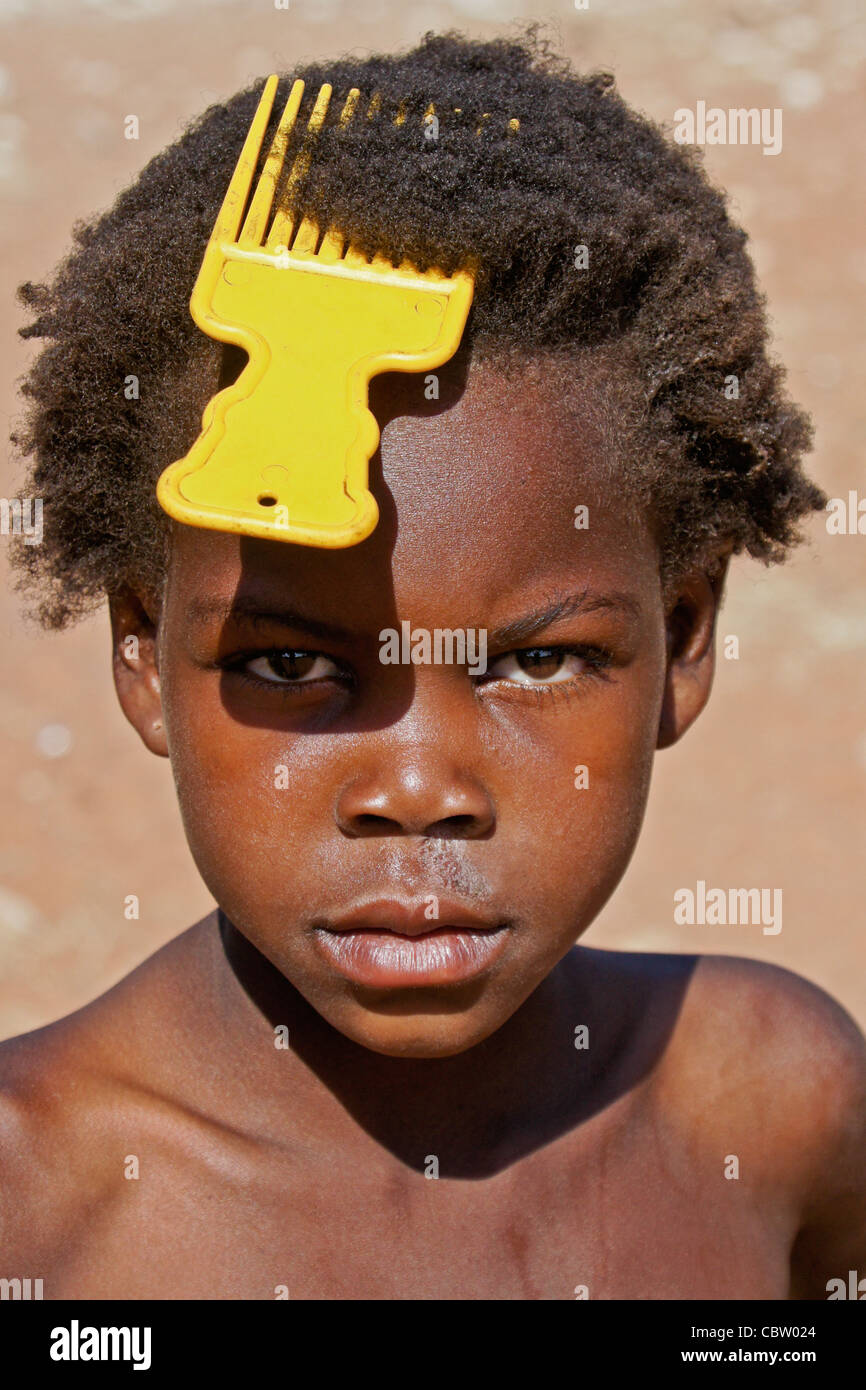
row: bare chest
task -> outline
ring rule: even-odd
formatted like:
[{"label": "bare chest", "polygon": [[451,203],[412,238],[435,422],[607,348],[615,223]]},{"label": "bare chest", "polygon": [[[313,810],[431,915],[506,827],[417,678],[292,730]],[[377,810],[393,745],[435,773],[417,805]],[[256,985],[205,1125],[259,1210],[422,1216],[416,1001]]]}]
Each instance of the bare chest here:
[{"label": "bare chest", "polygon": [[641,1130],[598,1127],[598,1132],[564,1137],[496,1173],[456,1178],[422,1154],[416,1168],[383,1165],[364,1152],[307,1163],[246,1163],[225,1155],[204,1163],[157,1150],[142,1164],[138,1178],[125,1181],[58,1257],[45,1297],[260,1299],[504,1300],[786,1298],[790,1236],[783,1214],[751,1182],[727,1175],[724,1154],[663,1150]]}]

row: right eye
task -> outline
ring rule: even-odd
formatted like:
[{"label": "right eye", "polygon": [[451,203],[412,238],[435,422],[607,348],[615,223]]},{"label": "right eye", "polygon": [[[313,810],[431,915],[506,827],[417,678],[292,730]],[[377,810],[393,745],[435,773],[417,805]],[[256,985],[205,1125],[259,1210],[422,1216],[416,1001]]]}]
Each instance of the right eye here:
[{"label": "right eye", "polygon": [[248,675],[268,683],[285,687],[311,684],[315,682],[343,678],[345,673],[332,659],[320,653],[294,649],[276,650],[246,660],[235,668]]}]

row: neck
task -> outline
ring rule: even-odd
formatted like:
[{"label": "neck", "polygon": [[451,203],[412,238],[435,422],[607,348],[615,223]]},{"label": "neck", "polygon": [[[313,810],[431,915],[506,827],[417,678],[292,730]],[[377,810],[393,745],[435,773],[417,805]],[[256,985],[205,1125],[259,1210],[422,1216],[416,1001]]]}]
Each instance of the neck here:
[{"label": "neck", "polygon": [[[433,1059],[393,1057],[376,1053],[350,1040],[330,1025],[222,913],[216,947],[221,1036],[230,1040],[233,1064],[225,1070],[238,1081],[231,1102],[275,1127],[274,1140],[290,1142],[302,1113],[304,1134],[314,1133],[329,1144],[371,1141],[410,1167],[422,1169],[428,1155],[437,1154],[443,1176],[476,1176],[498,1170],[516,1157],[551,1140],[602,1104],[600,1059],[610,1051],[610,1029],[596,1026],[591,1053],[573,1048],[574,1024],[588,1021],[590,999],[583,959],[589,952],[571,951],[495,1034],[457,1055]],[[288,1026],[289,1049],[274,1046],[277,1025]]]}]

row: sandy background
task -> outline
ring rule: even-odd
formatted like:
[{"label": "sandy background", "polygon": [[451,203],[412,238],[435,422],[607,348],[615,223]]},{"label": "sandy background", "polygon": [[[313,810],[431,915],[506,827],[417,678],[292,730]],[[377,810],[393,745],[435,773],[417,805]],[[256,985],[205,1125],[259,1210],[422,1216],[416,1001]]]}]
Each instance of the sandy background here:
[{"label": "sandy background", "polygon": [[[782,154],[766,158],[759,147],[711,147],[706,161],[753,237],[753,252],[770,301],[777,351],[789,367],[792,394],[812,412],[818,431],[812,472],[832,497],[866,489],[864,474],[866,271],[864,184],[866,14],[857,0],[755,1],[720,5],[702,0],[591,0],[585,12],[568,0],[397,3],[393,0],[294,0],[278,11],[271,0],[115,0],[67,5],[55,0],[0,0],[0,423],[5,440],[16,414],[16,383],[35,348],[15,334],[24,317],[13,297],[20,280],[44,278],[65,251],[72,221],[107,206],[152,155],[177,136],[187,119],[261,75],[303,60],[406,46],[432,27],[491,37],[515,18],[549,18],[576,67],[612,69],[627,100],[661,121],[694,104],[783,108]],[[740,638],[740,660],[721,660],[712,704],[682,745],[661,755],[644,833],[626,881],[586,939],[589,945],[665,950],[705,950],[762,957],[799,971],[831,991],[866,1026],[863,841],[866,770],[864,536],[831,536],[817,517],[810,546],[780,570],[741,560],[734,573],[720,631]],[[147,755],[116,706],[110,679],[107,612],[61,636],[46,636],[22,624],[19,601],[4,588],[0,601],[0,759],[5,823],[0,848],[0,1036],[34,1027],[92,998],[212,906],[185,845],[168,763]],[[759,926],[676,927],[672,894],[702,878],[711,886],[782,888],[783,931],[766,937]],[[20,482],[3,452],[0,494],[14,497]],[[140,897],[141,919],[125,921],[122,902],[130,892]],[[124,116],[140,117],[140,141],[123,139]]]}]

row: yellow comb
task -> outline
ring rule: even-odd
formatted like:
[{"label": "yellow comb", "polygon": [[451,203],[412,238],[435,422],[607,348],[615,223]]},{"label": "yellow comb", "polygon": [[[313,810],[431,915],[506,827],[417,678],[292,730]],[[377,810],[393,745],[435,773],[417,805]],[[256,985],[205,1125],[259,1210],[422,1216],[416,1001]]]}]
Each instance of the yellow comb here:
[{"label": "yellow comb", "polygon": [[[473,293],[475,266],[449,276],[434,268],[422,273],[407,261],[396,267],[377,254],[370,262],[332,229],[321,236],[318,226],[306,216],[295,229],[290,215],[278,210],[268,230],[273,200],[305,86],[295,81],[244,219],[256,166],[278,86],[277,75],[267,82],[206,250],[190,303],[193,320],[208,336],[243,347],[250,358],[237,380],[210,400],[202,418],[202,432],[188,454],[163,472],[157,484],[158,502],[171,517],[190,525],[323,547],[344,547],[358,543],[374,530],[379,510],[368,488],[368,463],[379,442],[379,427],[367,404],[370,377],[384,371],[424,371],[441,365],[455,353],[463,333]],[[326,83],[320,91],[308,124],[308,135],[289,172],[289,187],[310,167],[311,143],[325,118],[332,90]],[[344,126],[351,119],[361,93],[351,90],[339,119]],[[367,113],[371,120],[378,109],[375,95]]]}]

